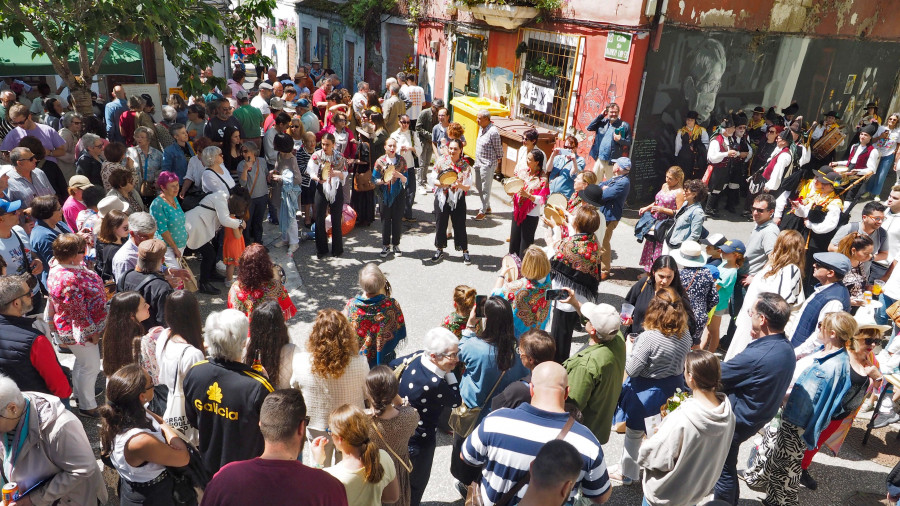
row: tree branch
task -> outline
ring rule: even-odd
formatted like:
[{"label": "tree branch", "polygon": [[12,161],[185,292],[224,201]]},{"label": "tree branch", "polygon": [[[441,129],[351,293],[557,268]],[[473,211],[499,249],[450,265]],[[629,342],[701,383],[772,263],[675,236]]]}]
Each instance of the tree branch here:
[{"label": "tree branch", "polygon": [[92,76],[98,74],[103,61],[111,46],[115,39],[112,35],[107,35],[107,40],[98,53],[96,47],[96,40],[95,43],[95,60],[91,66],[91,72]]},{"label": "tree branch", "polygon": [[54,68],[62,79],[66,81],[70,85],[74,77],[68,65],[68,53],[61,59],[55,52],[54,47],[38,28],[31,17],[22,12],[19,4],[16,4],[16,8],[10,10],[13,17],[14,17],[24,24],[26,28],[40,45],[50,60]]}]

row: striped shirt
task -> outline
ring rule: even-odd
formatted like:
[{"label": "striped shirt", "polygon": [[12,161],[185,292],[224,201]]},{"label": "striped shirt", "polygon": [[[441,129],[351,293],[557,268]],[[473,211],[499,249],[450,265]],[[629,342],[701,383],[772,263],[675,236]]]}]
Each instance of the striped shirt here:
[{"label": "striped shirt", "polygon": [[666,336],[657,330],[644,330],[635,341],[633,350],[626,362],[626,373],[631,377],[639,377],[659,379],[682,374],[684,370],[685,357],[692,347],[692,341],[690,333],[686,330],[680,339],[673,336]]},{"label": "striped shirt", "polygon": [[[527,404],[522,404],[514,409],[504,408],[489,414],[465,441],[462,449],[463,457],[472,465],[483,465],[482,476],[482,498],[485,504],[494,504],[524,476],[541,447],[546,443],[556,438],[568,420],[569,414],[544,411]],[[590,498],[602,496],[611,487],[601,445],[588,428],[576,422],[563,439],[574,446],[582,456],[583,468],[578,478],[578,482],[585,497]],[[509,504],[515,505],[523,498],[527,489],[526,484]],[[569,497],[569,504],[573,502],[578,486]]]},{"label": "striped shirt", "polygon": [[479,134],[476,141],[475,160],[475,166],[479,168],[489,167],[497,163],[503,156],[501,141],[499,130],[494,123],[490,123],[485,127],[479,129]]}]

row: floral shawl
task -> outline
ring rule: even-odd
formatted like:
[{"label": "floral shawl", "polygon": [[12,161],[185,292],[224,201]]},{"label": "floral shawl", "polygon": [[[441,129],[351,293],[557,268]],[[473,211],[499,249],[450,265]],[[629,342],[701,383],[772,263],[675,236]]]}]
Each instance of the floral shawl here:
[{"label": "floral shawl", "polygon": [[400,307],[396,300],[385,295],[378,295],[369,299],[361,295],[348,301],[344,311],[359,339],[360,353],[368,358],[370,366],[388,363],[394,356],[393,352],[399,342],[406,338],[405,320]]},{"label": "floral shawl", "polygon": [[563,239],[560,243],[551,261],[551,279],[560,285],[572,289],[579,295],[592,302],[596,300],[600,277],[600,247],[596,240],[595,234],[575,234],[570,237]]},{"label": "floral shawl", "polygon": [[249,317],[257,303],[266,300],[274,300],[278,302],[282,310],[285,321],[296,315],[297,311],[295,306],[290,298],[281,282],[276,279],[272,279],[262,288],[250,291],[243,289],[237,281],[233,283],[229,291],[227,305],[228,308],[239,310]]},{"label": "floral shawl", "polygon": [[543,176],[532,176],[525,181],[525,190],[536,199],[533,201],[523,198],[517,194],[513,196],[514,210],[514,219],[517,224],[521,224],[525,219],[530,211],[532,211],[536,206],[541,205],[549,194],[549,184],[547,178]]},{"label": "floral shawl", "polygon": [[442,324],[443,327],[446,328],[455,334],[457,338],[461,338],[462,332],[466,327],[468,318],[454,311],[450,315],[446,316]]},{"label": "floral shawl", "polygon": [[526,331],[534,328],[543,329],[549,317],[551,304],[545,300],[545,291],[551,288],[550,275],[542,280],[534,282],[526,278],[521,278],[505,284],[502,288],[494,291],[491,295],[501,296],[505,298],[511,303],[513,310],[515,333],[517,339]]}]

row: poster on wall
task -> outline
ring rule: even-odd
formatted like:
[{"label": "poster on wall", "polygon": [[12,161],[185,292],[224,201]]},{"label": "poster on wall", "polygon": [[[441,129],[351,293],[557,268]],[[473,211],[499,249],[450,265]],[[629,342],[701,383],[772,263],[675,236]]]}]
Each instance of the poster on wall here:
[{"label": "poster on wall", "polygon": [[153,102],[154,108],[154,121],[158,122],[162,121],[162,109],[163,105],[167,105],[162,100],[160,86],[157,82],[153,84],[121,84],[127,96],[139,96],[143,94],[149,94]]},{"label": "poster on wall", "polygon": [[[771,36],[742,32],[701,32],[676,28],[665,28],[658,51],[649,53],[646,64],[647,72],[633,150],[642,153],[641,159],[633,161],[631,199],[638,203],[650,202],[662,183],[665,171],[676,162],[674,150],[676,133],[684,124],[684,116],[689,110],[698,112],[698,124],[711,129],[731,112],[742,110],[749,115],[755,106],[785,108],[795,99],[806,122],[821,121],[823,112],[833,109],[841,114],[840,123],[850,139],[853,133],[845,127],[853,127],[865,113],[864,106],[869,101],[887,103],[896,83],[900,62],[900,45],[882,42]],[[844,155],[845,145],[838,148],[838,158]]]},{"label": "poster on wall", "polygon": [[526,108],[547,114],[550,114],[552,109],[556,86],[556,78],[541,76],[526,72],[520,85],[520,92],[519,103]]}]

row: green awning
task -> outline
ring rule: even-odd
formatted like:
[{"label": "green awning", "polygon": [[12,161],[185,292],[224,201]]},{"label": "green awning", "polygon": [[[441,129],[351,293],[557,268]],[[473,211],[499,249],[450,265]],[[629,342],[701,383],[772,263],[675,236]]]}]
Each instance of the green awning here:
[{"label": "green awning", "polygon": [[[25,41],[20,47],[10,38],[0,39],[0,76],[53,76],[57,75],[48,57],[44,54],[33,56],[34,50],[40,46],[31,34],[25,34]],[[143,76],[142,54],[139,46],[132,43],[120,41],[114,41],[106,55],[99,71],[99,75],[120,75]],[[80,73],[78,51],[76,47],[69,55],[69,65],[73,72]],[[88,53],[92,58],[93,52],[93,44],[88,44]],[[101,45],[106,42],[107,37],[103,35],[100,40]]]}]

